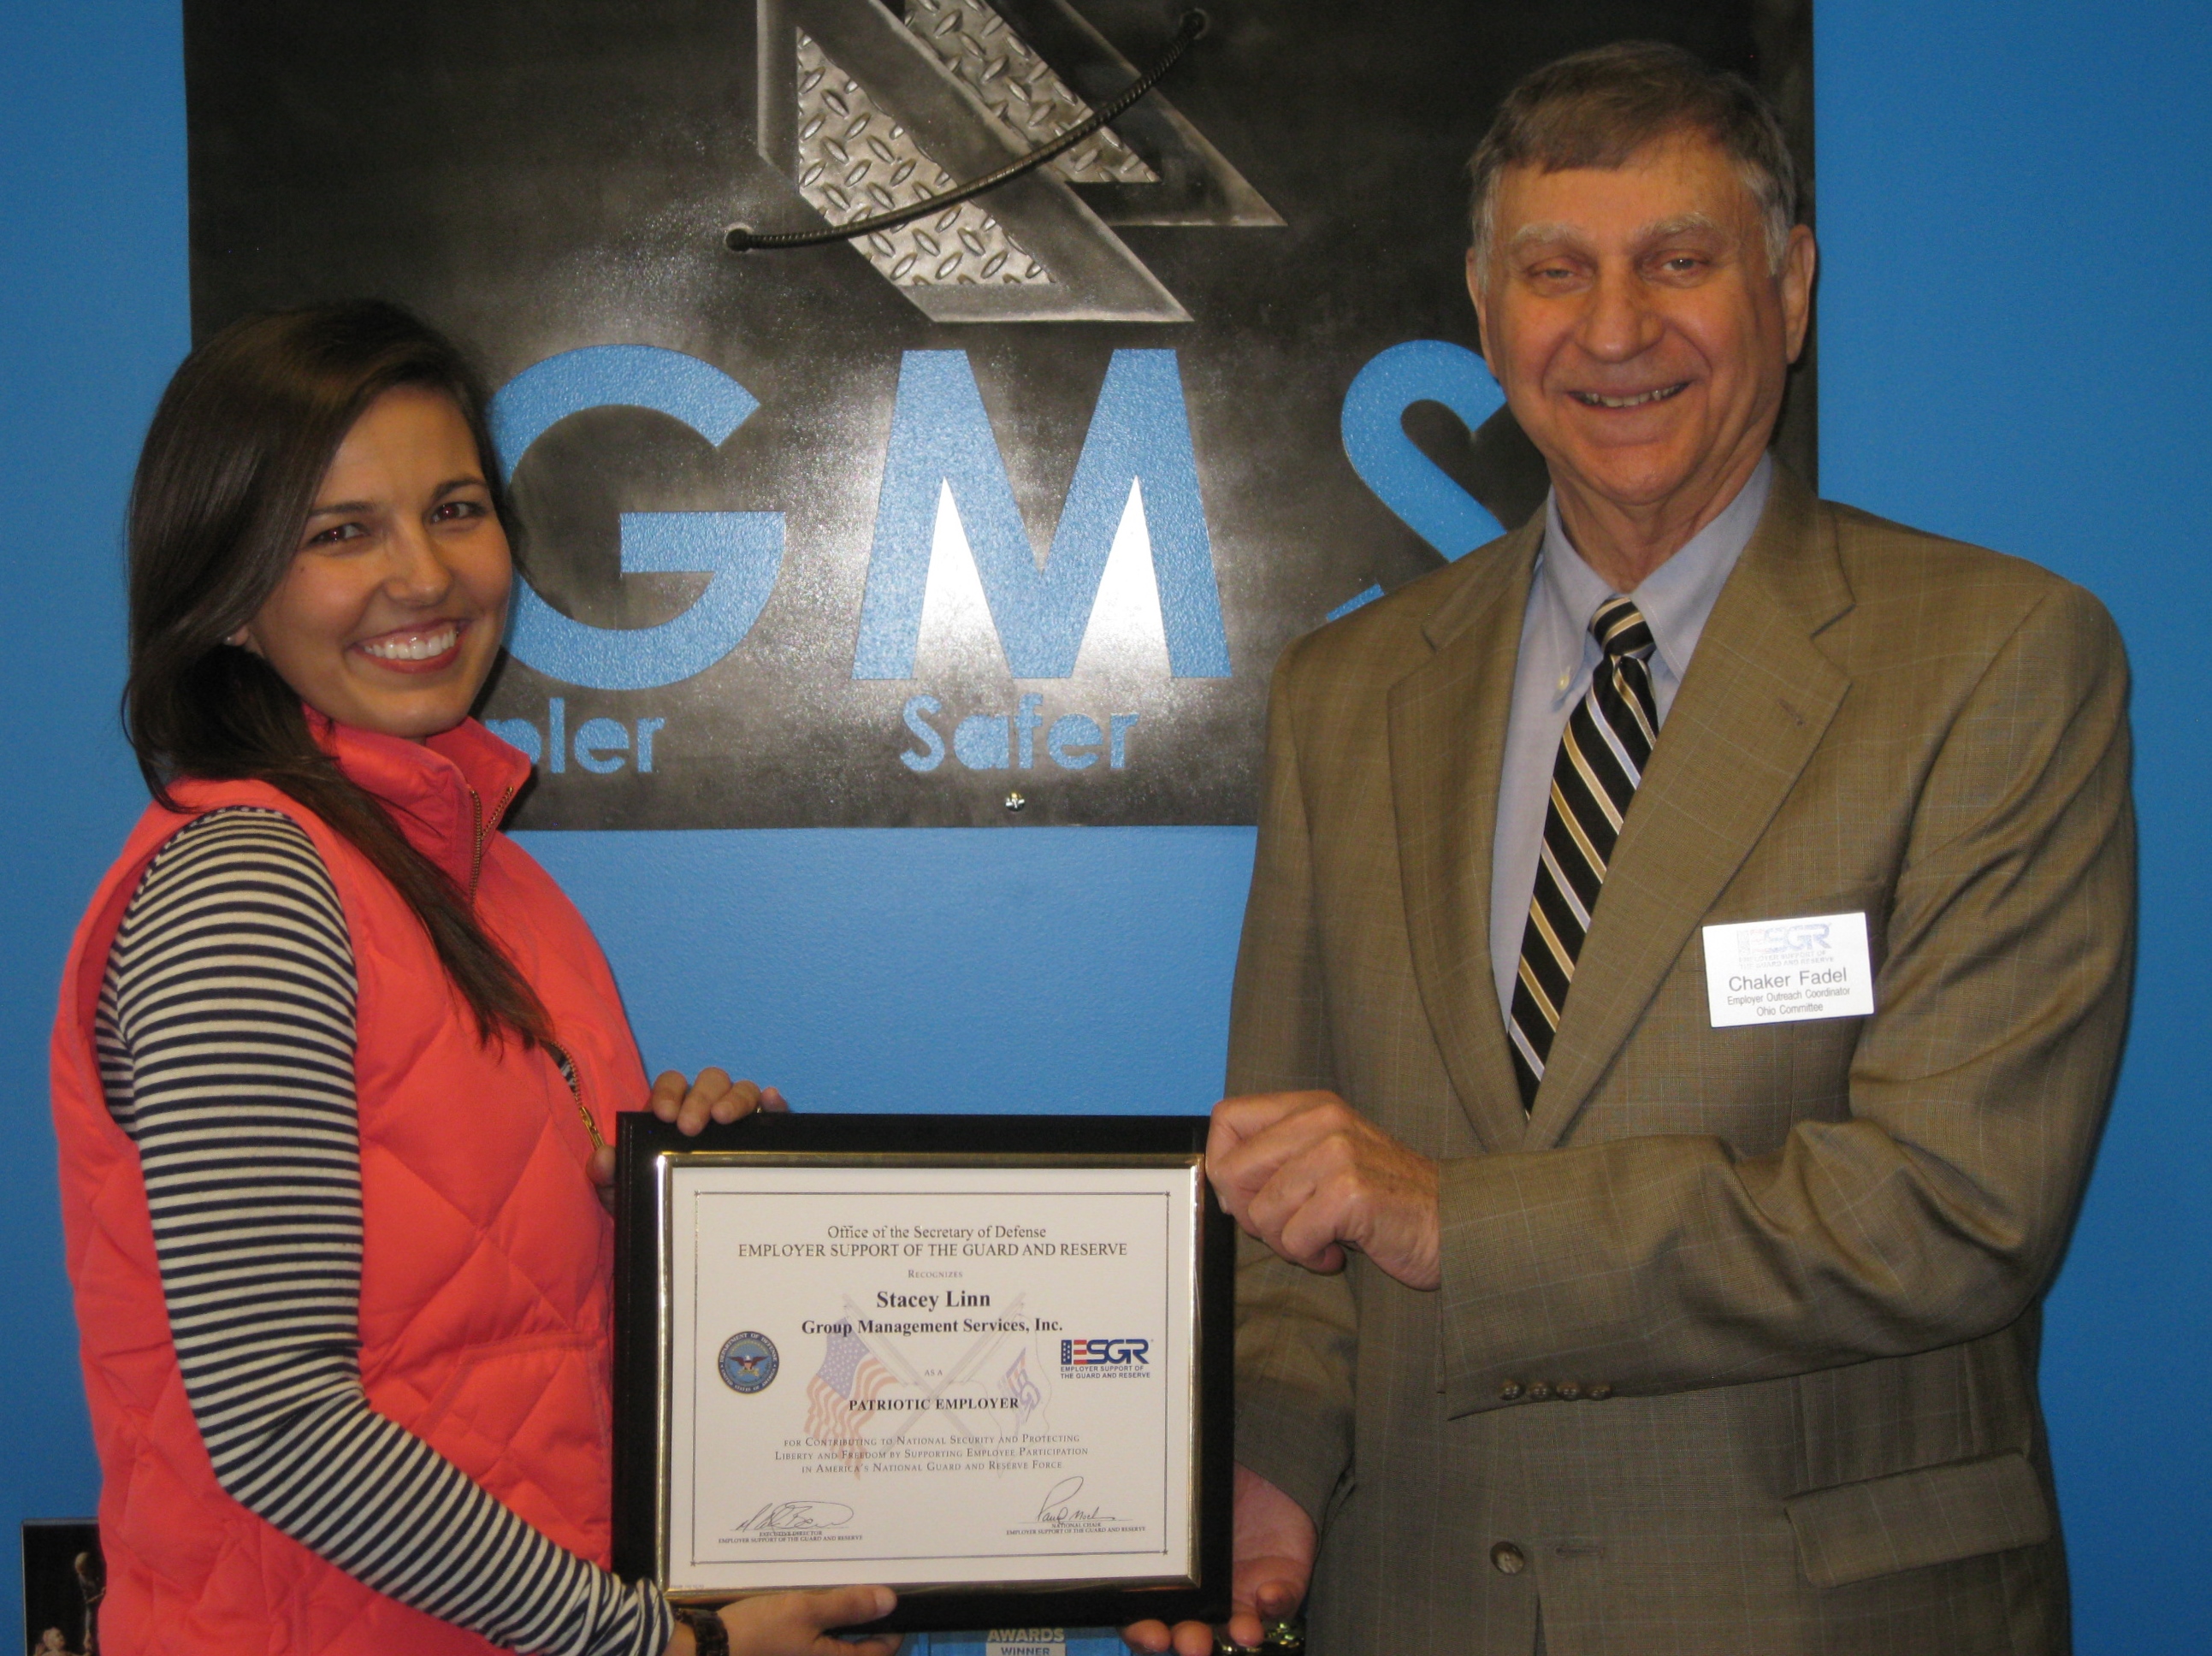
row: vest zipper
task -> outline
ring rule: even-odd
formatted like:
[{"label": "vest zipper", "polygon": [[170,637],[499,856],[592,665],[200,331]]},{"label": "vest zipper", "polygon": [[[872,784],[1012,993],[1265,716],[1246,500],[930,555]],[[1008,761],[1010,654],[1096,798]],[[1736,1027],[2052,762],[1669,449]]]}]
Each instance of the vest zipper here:
[{"label": "vest zipper", "polygon": [[[547,1041],[546,1046],[570,1092],[574,1103],[596,1149],[605,1149],[605,1141],[583,1096],[580,1073],[570,1054],[556,1044]],[[469,899],[473,903],[480,881],[487,835],[486,816],[479,792],[471,786],[465,785],[471,803],[473,840]],[[515,789],[511,786],[502,792],[493,816],[501,813]]]},{"label": "vest zipper", "polygon": [[605,1149],[605,1142],[593,1116],[584,1101],[580,1073],[573,1059],[565,1049],[554,1043],[547,1042],[546,1049],[556,1063],[568,1085],[576,1108],[589,1134],[595,1149]]},{"label": "vest zipper", "polygon": [[[468,895],[471,901],[474,901],[480,879],[487,838],[487,815],[483,809],[480,795],[473,786],[465,784],[471,802],[472,814],[472,859]],[[502,813],[515,790],[512,785],[502,792],[491,816],[495,819]]]}]

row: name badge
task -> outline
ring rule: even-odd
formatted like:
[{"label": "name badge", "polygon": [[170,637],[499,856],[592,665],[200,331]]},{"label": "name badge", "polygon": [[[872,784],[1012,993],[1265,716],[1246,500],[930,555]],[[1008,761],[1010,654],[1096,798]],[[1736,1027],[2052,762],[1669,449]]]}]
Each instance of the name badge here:
[{"label": "name badge", "polygon": [[1861,1016],[1874,1012],[1873,982],[1864,913],[1856,913],[1706,926],[1703,931],[1711,1026],[1716,1028]]}]

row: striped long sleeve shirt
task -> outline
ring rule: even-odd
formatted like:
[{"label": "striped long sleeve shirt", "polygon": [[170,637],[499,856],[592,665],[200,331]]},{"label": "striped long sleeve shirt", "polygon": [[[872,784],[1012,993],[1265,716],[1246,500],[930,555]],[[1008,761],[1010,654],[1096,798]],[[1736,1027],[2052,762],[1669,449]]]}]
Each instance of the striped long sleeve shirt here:
[{"label": "striped long sleeve shirt", "polygon": [[112,944],[96,1017],[97,1047],[109,1110],[137,1145],[144,1174],[165,1301],[189,1402],[222,1487],[249,1509],[368,1586],[505,1647],[552,1656],[660,1656],[672,1634],[671,1611],[650,1583],[628,1584],[556,1545],[366,1399],[359,1368],[362,1204],[353,1064],[356,978],[343,916],[327,870],[304,831],[279,812],[237,807],[212,812],[179,831],[152,860]]}]

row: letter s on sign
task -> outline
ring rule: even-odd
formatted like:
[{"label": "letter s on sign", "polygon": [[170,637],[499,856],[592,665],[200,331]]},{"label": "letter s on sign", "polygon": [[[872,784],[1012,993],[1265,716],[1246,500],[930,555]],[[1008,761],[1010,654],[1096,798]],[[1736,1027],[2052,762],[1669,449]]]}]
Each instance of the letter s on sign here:
[{"label": "letter s on sign", "polygon": [[[623,513],[619,556],[623,573],[708,573],[708,585],[684,612],[655,627],[612,629],[587,626],[555,610],[521,579],[517,581],[507,646],[518,659],[550,677],[590,689],[629,690],[660,688],[695,676],[728,655],[745,638],[774,588],[784,552],[782,513],[748,512]],[[719,447],[755,409],[758,401],[722,370],[680,352],[646,346],[603,345],[568,351],[538,362],[510,380],[494,397],[489,412],[493,437],[507,478],[536,439],[571,414],[606,406],[635,406],[668,416]]]},{"label": "letter s on sign", "polygon": [[1347,389],[1340,413],[1340,432],[1345,451],[1356,473],[1380,500],[1449,561],[1504,532],[1496,518],[1424,453],[1405,432],[1401,417],[1417,402],[1437,402],[1457,415],[1471,436],[1504,404],[1504,397],[1480,356],[1464,347],[1443,341],[1419,338],[1389,348],[1365,364]]}]

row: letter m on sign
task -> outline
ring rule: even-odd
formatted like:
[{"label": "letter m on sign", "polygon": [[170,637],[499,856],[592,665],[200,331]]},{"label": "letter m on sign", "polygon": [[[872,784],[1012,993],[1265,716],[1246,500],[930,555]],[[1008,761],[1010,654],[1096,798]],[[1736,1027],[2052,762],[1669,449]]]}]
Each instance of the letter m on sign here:
[{"label": "letter m on sign", "polygon": [[1044,567],[1039,567],[965,351],[916,351],[905,354],[894,409],[853,671],[854,679],[905,679],[913,676],[939,500],[949,487],[1010,673],[1020,680],[1071,676],[1132,485],[1140,487],[1170,669],[1175,677],[1228,677],[1231,666],[1176,352],[1166,349],[1123,349],[1114,352]]}]

